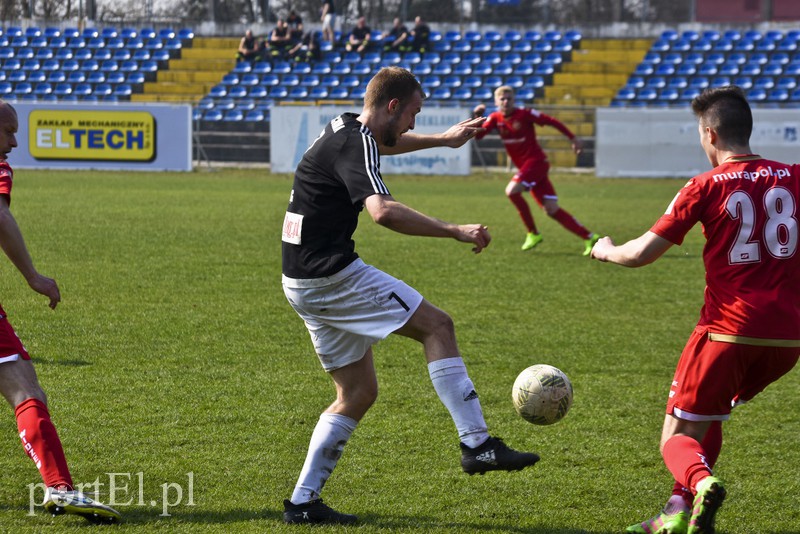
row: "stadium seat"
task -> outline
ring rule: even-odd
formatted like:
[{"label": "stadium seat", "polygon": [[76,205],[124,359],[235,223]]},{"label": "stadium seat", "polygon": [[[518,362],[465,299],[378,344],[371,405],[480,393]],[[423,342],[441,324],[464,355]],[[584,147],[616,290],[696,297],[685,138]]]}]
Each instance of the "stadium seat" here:
[{"label": "stadium seat", "polygon": [[60,98],[72,94],[72,85],[68,83],[59,83],[54,87],[53,94]]},{"label": "stadium seat", "polygon": [[769,90],[774,88],[775,84],[774,79],[770,76],[759,76],[753,79],[753,89],[760,89]]},{"label": "stadium seat", "polygon": [[329,96],[331,99],[338,100],[347,99],[349,92],[347,88],[342,86],[343,87],[334,87],[330,89]]},{"label": "stadium seat", "polygon": [[430,95],[431,100],[449,100],[452,96],[450,89],[445,87],[438,87],[434,89]]},{"label": "stadium seat", "polygon": [[682,101],[690,101],[694,98],[700,94],[700,90],[694,87],[690,87],[680,91],[679,100]]},{"label": "stadium seat", "polygon": [[515,89],[515,90],[521,88],[524,84],[524,79],[520,76],[508,76],[505,80],[505,84]]},{"label": "stadium seat", "polygon": [[264,121],[266,117],[264,111],[259,109],[248,110],[244,117],[245,121],[257,122]]},{"label": "stadium seat", "polygon": [[645,87],[660,89],[666,87],[667,83],[667,78],[664,76],[654,76],[648,79],[647,79]]},{"label": "stadium seat", "polygon": [[739,76],[732,79],[732,83],[740,87],[745,90],[753,88],[753,81],[751,76]]},{"label": "stadium seat", "polygon": [[479,101],[490,101],[493,97],[492,90],[486,87],[480,87],[473,90],[473,99]]},{"label": "stadium seat", "polygon": [[49,72],[47,76],[47,81],[54,84],[66,82],[66,78],[67,78],[66,74],[62,71],[58,70],[54,70]]},{"label": "stadium seat", "polygon": [[679,90],[673,87],[667,87],[660,90],[658,98],[661,100],[670,102],[678,100],[679,96]]},{"label": "stadium seat", "polygon": [[248,97],[255,99],[262,99],[266,98],[268,94],[267,86],[262,85],[256,85],[248,89]]},{"label": "stadium seat", "polygon": [[203,120],[210,121],[221,121],[223,117],[222,111],[215,109],[204,110],[203,116]]},{"label": "stadium seat", "polygon": [[298,85],[292,88],[289,93],[288,98],[293,100],[297,100],[306,99],[309,95],[307,88]]},{"label": "stadium seat", "polygon": [[797,81],[795,77],[788,76],[784,76],[778,78],[775,83],[775,88],[791,90],[795,89],[797,86]]},{"label": "stadium seat", "polygon": [[126,83],[133,85],[142,84],[145,82],[145,75],[140,72],[130,72],[126,74]]},{"label": "stadium seat", "polygon": [[676,76],[670,77],[667,81],[667,87],[678,89],[682,89],[688,87],[689,84],[687,76]]},{"label": "stadium seat", "polygon": [[646,101],[650,101],[658,99],[658,91],[654,88],[650,87],[646,87],[641,89],[637,92],[637,100]]}]

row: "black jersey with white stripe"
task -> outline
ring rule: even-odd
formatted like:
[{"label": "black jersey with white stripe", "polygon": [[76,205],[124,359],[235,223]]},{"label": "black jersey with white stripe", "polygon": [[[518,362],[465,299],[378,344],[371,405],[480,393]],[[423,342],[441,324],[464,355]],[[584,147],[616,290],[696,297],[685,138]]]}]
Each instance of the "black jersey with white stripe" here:
[{"label": "black jersey with white stripe", "polygon": [[358,258],[352,236],[356,229],[359,215],[363,209],[365,198],[375,194],[390,195],[382,179],[377,142],[368,128],[356,120],[358,114],[346,113],[332,120],[307,150],[297,168],[282,231],[282,269],[285,276],[297,279],[311,279],[329,276],[339,271]]}]

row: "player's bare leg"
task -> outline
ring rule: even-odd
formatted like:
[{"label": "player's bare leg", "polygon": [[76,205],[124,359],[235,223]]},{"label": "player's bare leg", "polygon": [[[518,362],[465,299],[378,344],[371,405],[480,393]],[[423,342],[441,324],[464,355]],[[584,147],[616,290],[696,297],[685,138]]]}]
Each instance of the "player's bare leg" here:
[{"label": "player's bare leg", "polygon": [[428,363],[429,375],[439,398],[448,410],[456,426],[461,443],[462,459],[462,469],[469,474],[481,473],[492,470],[519,470],[536,463],[540,458],[535,454],[518,452],[508,447],[500,439],[489,436],[477,393],[458,350],[452,319],[443,311],[424,300],[405,326],[395,333],[415,339],[423,344]]}]

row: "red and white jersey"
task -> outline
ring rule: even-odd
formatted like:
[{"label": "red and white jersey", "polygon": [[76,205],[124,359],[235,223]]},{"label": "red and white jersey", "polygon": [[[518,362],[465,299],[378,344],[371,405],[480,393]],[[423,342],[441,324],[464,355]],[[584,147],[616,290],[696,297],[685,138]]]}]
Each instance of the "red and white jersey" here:
[{"label": "red and white jersey", "polygon": [[675,244],[681,244],[686,234],[697,222],[701,223],[707,241],[703,253],[706,275],[705,300],[698,325],[708,327],[710,334],[721,334],[720,340],[756,344],[800,346],[800,223],[800,167],[763,159],[755,155],[742,155],[730,159],[717,167],[690,180],[681,190],[651,231]]},{"label": "red and white jersey", "polygon": [[532,161],[546,160],[546,155],[538,143],[534,125],[545,126],[553,126],[570,139],[574,139],[574,135],[563,123],[552,117],[533,109],[517,108],[509,116],[505,116],[500,110],[490,114],[482,126],[483,131],[478,133],[477,138],[480,139],[492,130],[497,129],[507,151],[514,164],[520,169]]},{"label": "red and white jersey", "polygon": [[12,169],[6,160],[0,160],[0,194],[8,195],[10,203],[10,196],[12,187],[13,177],[13,171]]}]

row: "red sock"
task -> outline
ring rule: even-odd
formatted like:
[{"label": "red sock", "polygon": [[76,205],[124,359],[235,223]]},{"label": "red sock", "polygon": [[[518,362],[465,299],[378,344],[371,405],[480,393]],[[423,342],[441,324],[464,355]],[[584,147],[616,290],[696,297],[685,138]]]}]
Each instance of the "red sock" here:
[{"label": "red sock", "polygon": [[580,223],[570,214],[565,210],[559,207],[558,211],[551,216],[556,220],[566,229],[584,239],[589,239],[593,234]]},{"label": "red sock", "polygon": [[[704,437],[701,445],[702,449],[705,453],[706,462],[711,470],[715,465],[721,450],[722,442],[722,421],[713,421],[707,431]],[[672,495],[681,495],[688,506],[691,507],[693,503],[693,495],[691,491],[681,483],[676,482],[673,488]]]},{"label": "red sock", "polygon": [[15,414],[22,443],[26,452],[31,458],[41,473],[44,483],[47,487],[57,487],[61,485],[66,485],[72,488],[72,481],[61,443],[55,428],[51,421],[49,413],[44,403],[37,399],[31,398],[19,404],[15,409]]},{"label": "red sock", "polygon": [[530,208],[520,192],[507,196],[516,208],[526,228],[529,233],[538,233]]},{"label": "red sock", "polygon": [[695,439],[684,435],[672,436],[664,445],[663,452],[664,461],[677,483],[693,491],[697,481],[711,474],[711,468],[708,464],[702,446]]}]

